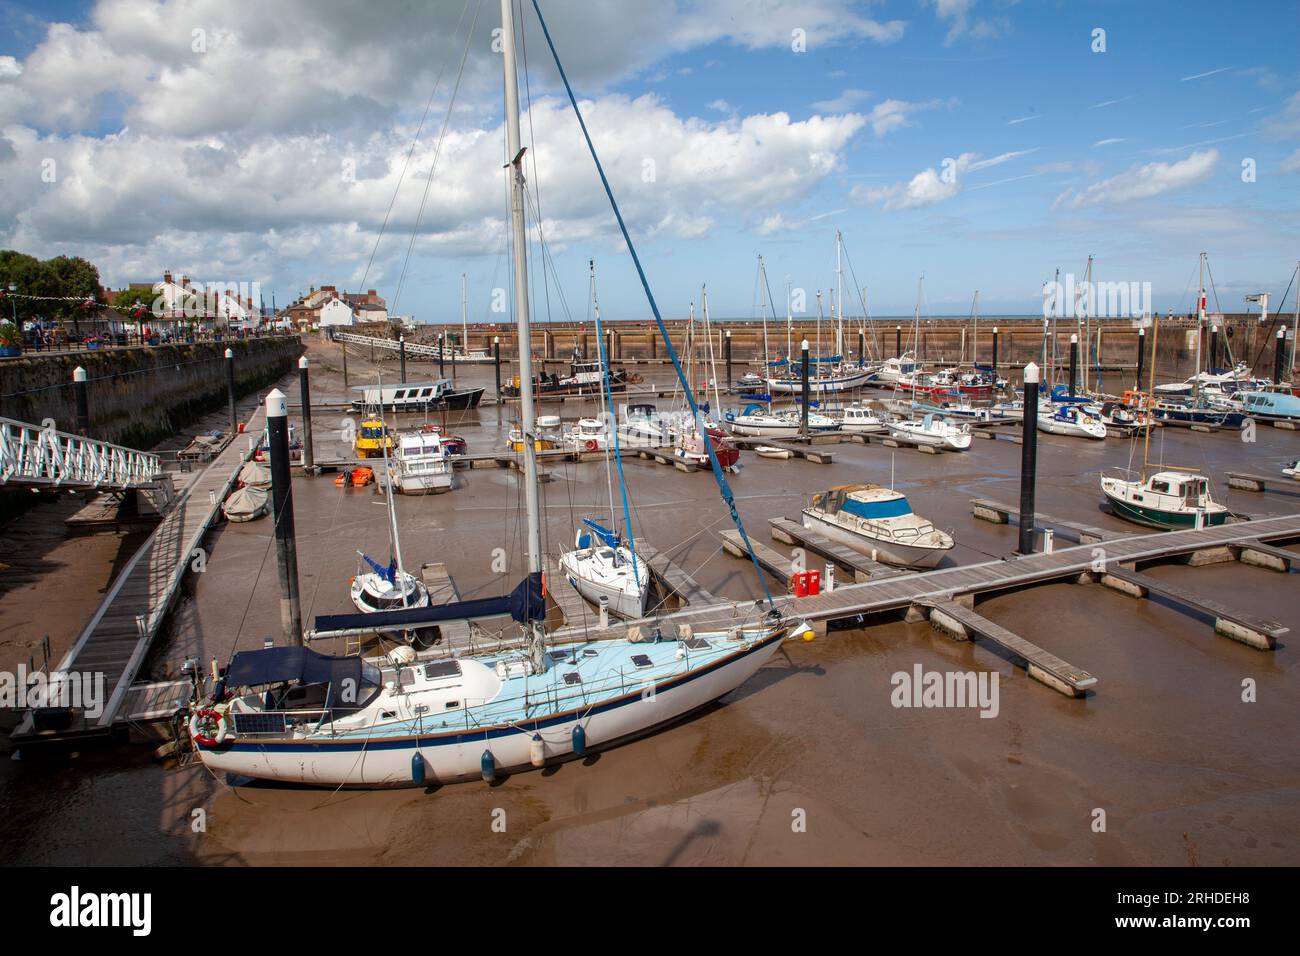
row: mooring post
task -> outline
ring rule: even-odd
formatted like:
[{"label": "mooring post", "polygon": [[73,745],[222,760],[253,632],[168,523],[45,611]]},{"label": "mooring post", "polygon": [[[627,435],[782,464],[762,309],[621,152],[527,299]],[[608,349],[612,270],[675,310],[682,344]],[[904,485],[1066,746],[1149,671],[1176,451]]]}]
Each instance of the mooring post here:
[{"label": "mooring post", "polygon": [[304,355],[298,360],[303,437],[303,467],[305,471],[311,471],[314,466],[314,459],[312,429],[312,413],[309,382],[309,359]]},{"label": "mooring post", "polygon": [[1033,540],[1035,513],[1036,445],[1039,381],[1039,367],[1031,362],[1025,366],[1023,374],[1024,395],[1022,435],[1022,464],[1019,523],[1019,553],[1024,554],[1033,554]]},{"label": "mooring post", "polygon": [[405,385],[407,381],[406,358],[406,348],[404,335],[399,335],[399,342],[400,382]]},{"label": "mooring post", "polygon": [[1139,328],[1138,333],[1135,389],[1141,390],[1141,386],[1145,356],[1145,328]]},{"label": "mooring post", "polygon": [[1285,354],[1285,341],[1286,331],[1284,326],[1279,328],[1276,338],[1275,366],[1274,373],[1274,382],[1280,384],[1283,380],[1283,373]]},{"label": "mooring post", "polygon": [[278,389],[273,389],[266,398],[266,409],[272,489],[272,504],[280,593],[282,632],[287,643],[303,645],[299,594],[289,452],[287,405],[286,395]]},{"label": "mooring post", "polygon": [[1068,393],[1071,398],[1075,397],[1076,393],[1078,350],[1078,338],[1077,334],[1072,334],[1070,338],[1069,393]]},{"label": "mooring post", "polygon": [[238,431],[238,417],[236,407],[235,372],[234,354],[232,348],[227,348],[224,353],[226,368],[226,375],[227,393],[231,436],[235,435]]},{"label": "mooring post", "polygon": [[724,353],[726,373],[726,380],[728,391],[732,388],[733,383],[732,360],[732,334],[730,329],[726,329],[724,337]]},{"label": "mooring post", "polygon": [[1218,367],[1218,350],[1219,328],[1217,324],[1211,325],[1209,352],[1209,360],[1207,364],[1207,370],[1212,371]]},{"label": "mooring post", "polygon": [[896,325],[896,356],[901,358],[902,354],[901,343],[901,325]]},{"label": "mooring post", "polygon": [[90,425],[87,372],[83,367],[79,366],[74,369],[73,378],[73,386],[75,405],[76,427],[78,434],[89,438]]},{"label": "mooring post", "polygon": [[860,327],[858,333],[858,346],[859,366],[861,367],[865,365],[864,343],[865,339],[864,329]]},{"label": "mooring post", "polygon": [[499,404],[502,399],[501,385],[500,352],[500,340],[499,336],[494,336],[493,343],[496,397]]},{"label": "mooring post", "polygon": [[992,341],[991,364],[994,378],[996,381],[998,366],[998,327],[994,326],[992,330]]},{"label": "mooring post", "polygon": [[809,409],[809,343],[807,339],[803,339],[801,343],[801,428],[803,436],[807,440],[809,433],[808,429]]},{"label": "mooring post", "polygon": [[455,344],[453,344],[450,353],[451,375],[454,383],[456,379],[456,357]]},{"label": "mooring post", "polygon": [[439,333],[437,337],[438,353],[438,360],[439,372],[440,378],[444,373],[444,337],[443,333]]}]

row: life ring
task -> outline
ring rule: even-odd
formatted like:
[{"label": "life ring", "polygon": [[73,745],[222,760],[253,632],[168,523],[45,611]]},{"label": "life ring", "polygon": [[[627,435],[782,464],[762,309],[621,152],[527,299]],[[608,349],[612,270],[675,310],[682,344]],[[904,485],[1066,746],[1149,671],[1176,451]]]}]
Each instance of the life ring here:
[{"label": "life ring", "polygon": [[[220,746],[225,741],[228,730],[226,716],[217,710],[210,708],[201,708],[193,713],[190,719],[189,726],[190,735],[195,742],[204,747],[213,747]],[[216,736],[203,732],[202,722],[204,719],[216,721]]]},{"label": "life ring", "polygon": [[588,439],[586,442],[586,451],[594,451],[598,450],[598,444],[597,440],[593,439]]}]

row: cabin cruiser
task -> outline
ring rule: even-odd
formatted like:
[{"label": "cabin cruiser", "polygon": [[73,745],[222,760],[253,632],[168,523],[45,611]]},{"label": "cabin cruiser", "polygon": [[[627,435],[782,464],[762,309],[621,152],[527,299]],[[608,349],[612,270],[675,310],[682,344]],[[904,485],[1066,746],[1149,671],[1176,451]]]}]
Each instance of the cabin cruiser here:
[{"label": "cabin cruiser", "polygon": [[953,536],[935,528],[931,522],[915,514],[905,496],[899,492],[873,484],[841,485],[814,496],[810,505],[801,512],[804,527],[820,532],[877,560],[908,567],[927,568],[935,566],[954,545]]},{"label": "cabin cruiser", "polygon": [[992,407],[987,405],[974,405],[967,399],[962,398],[954,400],[945,400],[937,402],[915,401],[911,402],[911,411],[922,414],[932,413],[940,416],[980,421],[990,421],[994,416]]},{"label": "cabin cruiser", "polygon": [[1152,404],[1151,413],[1156,422],[1192,425],[1204,425],[1240,429],[1248,416],[1243,412],[1213,406],[1202,397],[1200,401],[1185,400],[1176,398],[1158,399]]},{"label": "cabin cruiser", "polygon": [[648,403],[621,406],[621,419],[618,429],[620,442],[631,447],[665,447],[671,443],[671,439],[655,405]]},{"label": "cabin cruiser", "polygon": [[972,439],[970,425],[948,421],[934,414],[926,414],[920,421],[910,420],[900,420],[889,423],[888,427],[890,436],[919,444],[940,447],[958,451],[965,450],[970,447]]},{"label": "cabin cruiser", "polygon": [[1252,375],[1249,367],[1244,363],[1237,363],[1232,370],[1219,369],[1200,372],[1182,382],[1161,384],[1154,387],[1156,393],[1163,396],[1189,396],[1204,391],[1212,391],[1229,392],[1251,387],[1258,382]]},{"label": "cabin cruiser", "polygon": [[1170,470],[1154,474],[1144,480],[1127,480],[1121,477],[1105,476],[1101,477],[1101,488],[1116,515],[1137,524],[1167,530],[1219,525],[1225,523],[1230,515],[1228,509],[1212,499],[1206,477],[1193,473]]},{"label": "cabin cruiser", "polygon": [[1040,409],[1037,418],[1037,428],[1041,431],[1061,435],[1094,439],[1104,439],[1106,435],[1106,426],[1099,416],[1089,413],[1085,406],[1079,403],[1070,403],[1056,406],[1048,410]]},{"label": "cabin cruiser", "polygon": [[887,359],[880,367],[875,374],[875,381],[882,385],[895,385],[905,376],[910,376],[919,370],[920,366],[910,352],[901,356]]},{"label": "cabin cruiser", "polygon": [[[542,415],[537,417],[534,432],[534,447],[536,451],[549,450],[558,448],[563,441],[563,436],[561,430],[562,424],[559,415]],[[515,425],[509,430],[507,442],[510,450],[518,453],[524,451],[524,442],[522,429],[519,425]]]},{"label": "cabin cruiser", "polygon": [[1210,406],[1231,413],[1243,413],[1252,418],[1271,420],[1300,420],[1300,400],[1288,391],[1238,391],[1225,398],[1217,399],[1211,396],[1207,396]]},{"label": "cabin cruiser", "polygon": [[583,519],[584,529],[577,534],[574,550],[563,553],[559,559],[560,570],[571,586],[585,599],[599,608],[603,598],[607,601],[609,612],[623,619],[636,619],[644,616],[650,593],[651,574],[647,565],[618,534],[589,519]]},{"label": "cabin cruiser", "polygon": [[856,434],[869,434],[882,432],[887,429],[886,423],[875,409],[858,403],[854,403],[844,407],[840,413],[839,422],[841,431]]},{"label": "cabin cruiser", "polygon": [[352,408],[357,411],[378,409],[382,410],[423,412],[433,409],[447,409],[460,410],[478,407],[485,390],[482,386],[459,388],[446,378],[432,381],[386,385],[354,386],[352,390],[362,392],[362,397],[352,401]]},{"label": "cabin cruiser", "polygon": [[420,430],[399,434],[391,461],[393,470],[393,485],[399,493],[411,495],[436,494],[451,490],[453,466],[439,433],[432,431]]}]

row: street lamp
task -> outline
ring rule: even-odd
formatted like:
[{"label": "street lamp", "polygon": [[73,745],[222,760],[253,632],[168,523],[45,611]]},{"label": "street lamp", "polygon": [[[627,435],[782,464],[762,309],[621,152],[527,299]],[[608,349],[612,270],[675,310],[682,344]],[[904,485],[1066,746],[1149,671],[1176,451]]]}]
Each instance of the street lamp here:
[{"label": "street lamp", "polygon": [[10,296],[12,309],[13,321],[16,329],[18,325],[16,313],[16,299],[15,294],[18,288],[16,284],[11,281],[8,286],[8,292]]}]

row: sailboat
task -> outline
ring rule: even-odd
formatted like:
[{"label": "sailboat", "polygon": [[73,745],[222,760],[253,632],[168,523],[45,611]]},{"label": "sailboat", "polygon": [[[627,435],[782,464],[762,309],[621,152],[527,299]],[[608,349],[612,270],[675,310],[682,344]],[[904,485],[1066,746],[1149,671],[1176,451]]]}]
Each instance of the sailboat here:
[{"label": "sailboat", "polygon": [[[406,647],[381,660],[322,655],[298,645],[236,653],[205,703],[194,708],[188,728],[197,753],[208,770],[264,779],[331,787],[425,786],[479,778],[492,783],[502,774],[542,767],[645,735],[732,692],[764,665],[787,637],[811,635],[809,626],[785,619],[768,593],[766,611],[745,604],[723,629],[637,625],[616,636],[582,628],[570,629],[566,644],[549,649],[544,628],[543,559],[537,459],[531,442],[523,441],[522,460],[527,523],[528,577],[508,595],[422,609],[316,619],[318,629],[364,627],[369,617],[380,627],[397,628],[507,614],[520,625],[523,647],[421,661]],[[512,0],[501,1],[515,312],[522,342],[530,341],[523,163]],[[632,242],[539,9],[537,16],[646,293],[651,310],[697,420],[699,414]],[[530,430],[535,417],[531,353],[520,349],[521,419]],[[715,458],[712,471],[743,542],[749,543],[729,487]],[[760,585],[767,592],[756,558],[749,550]]]},{"label": "sailboat", "polygon": [[[1166,530],[1224,524],[1231,514],[1226,507],[1212,499],[1207,478],[1188,470],[1166,469],[1148,476],[1148,464],[1151,420],[1148,416],[1145,429],[1142,475],[1135,479],[1113,475],[1103,475],[1100,480],[1102,491],[1116,516],[1134,523]],[[1159,327],[1158,318],[1153,318],[1152,354],[1156,355]],[[1149,387],[1153,392],[1155,383],[1155,364],[1153,360]]]},{"label": "sailboat", "polygon": [[[647,567],[636,553],[632,543],[617,531],[585,517],[575,540],[575,548],[560,555],[559,567],[566,580],[585,599],[598,606],[605,601],[609,611],[622,618],[639,618],[644,614],[650,593],[651,578]],[[630,536],[630,514],[616,430],[611,443],[603,445],[610,514],[614,513],[613,467],[616,462],[626,528]],[[605,353],[593,261],[589,263],[592,307],[601,364],[608,370],[608,358]],[[612,394],[604,390],[601,398],[612,421],[613,415]],[[593,419],[595,423],[603,429],[603,424]]]}]

